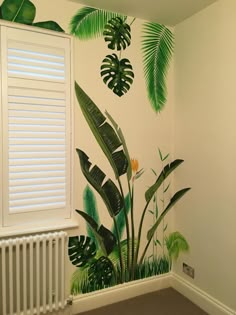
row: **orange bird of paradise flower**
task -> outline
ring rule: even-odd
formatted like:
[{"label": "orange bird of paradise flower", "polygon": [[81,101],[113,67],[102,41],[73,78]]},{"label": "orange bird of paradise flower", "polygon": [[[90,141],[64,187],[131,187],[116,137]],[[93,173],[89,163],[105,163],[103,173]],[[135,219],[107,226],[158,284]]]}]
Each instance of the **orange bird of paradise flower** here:
[{"label": "orange bird of paradise flower", "polygon": [[133,172],[136,173],[137,173],[139,167],[139,163],[137,159],[131,159],[131,167]]}]

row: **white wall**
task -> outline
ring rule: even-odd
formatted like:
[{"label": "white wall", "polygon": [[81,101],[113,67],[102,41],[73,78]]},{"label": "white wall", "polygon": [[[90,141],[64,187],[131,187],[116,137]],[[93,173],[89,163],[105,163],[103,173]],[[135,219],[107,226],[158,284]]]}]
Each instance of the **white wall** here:
[{"label": "white wall", "polygon": [[[236,309],[236,301],[235,297],[236,287],[236,161],[236,19],[236,0],[223,0],[217,2],[209,7],[178,25],[175,30],[176,35],[175,64],[176,103],[175,114],[175,154],[183,156],[185,160],[185,168],[178,170],[175,182],[177,186],[190,185],[192,189],[181,206],[177,206],[175,214],[175,226],[177,230],[181,230],[189,241],[191,248],[190,254],[181,258],[175,267],[175,271],[201,289],[229,307]],[[193,281],[183,275],[182,270],[183,261],[194,267],[196,275]]]}]

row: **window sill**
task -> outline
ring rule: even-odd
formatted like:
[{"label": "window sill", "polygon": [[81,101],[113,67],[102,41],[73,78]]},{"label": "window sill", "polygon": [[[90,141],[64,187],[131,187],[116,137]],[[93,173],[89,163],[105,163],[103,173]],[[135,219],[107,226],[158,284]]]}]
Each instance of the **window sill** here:
[{"label": "window sill", "polygon": [[37,225],[35,224],[18,226],[4,227],[0,228],[0,238],[23,236],[23,235],[39,233],[55,231],[60,230],[66,230],[71,229],[78,228],[78,223],[74,221],[70,220],[67,219],[62,221],[56,222],[46,225]]}]

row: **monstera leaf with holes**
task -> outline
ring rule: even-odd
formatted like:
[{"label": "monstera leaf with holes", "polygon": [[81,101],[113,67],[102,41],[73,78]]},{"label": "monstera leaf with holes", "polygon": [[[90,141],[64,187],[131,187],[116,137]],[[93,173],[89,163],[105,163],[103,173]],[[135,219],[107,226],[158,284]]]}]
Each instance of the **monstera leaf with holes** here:
[{"label": "monstera leaf with holes", "polygon": [[96,246],[95,244],[90,237],[86,237],[83,235],[79,236],[77,236],[69,237],[68,252],[71,263],[77,267],[82,267],[86,265],[86,264],[93,259],[96,254]]},{"label": "monstera leaf with holes", "polygon": [[99,259],[92,263],[89,269],[88,274],[88,278],[90,283],[95,285],[95,286],[100,288],[106,286],[110,284],[113,276],[113,267],[112,263],[109,258],[103,256],[99,258]]},{"label": "monstera leaf with holes", "polygon": [[131,41],[131,34],[130,32],[131,30],[129,25],[125,23],[126,22],[119,17],[113,17],[106,25],[103,34],[106,42],[109,42],[108,47],[110,49],[115,50],[115,49],[119,51],[123,49],[124,50],[130,45]]},{"label": "monstera leaf with holes", "polygon": [[24,24],[36,26],[43,28],[52,30],[60,32],[64,32],[64,31],[56,22],[52,21],[48,21],[33,23],[36,13],[36,9],[33,3],[29,0],[4,0],[0,8],[0,18],[5,20]]},{"label": "monstera leaf with holes", "polygon": [[101,78],[102,76],[104,82],[114,93],[120,97],[126,93],[127,93],[130,88],[130,87],[133,82],[134,75],[132,65],[131,65],[129,60],[127,59],[121,59],[120,61],[116,54],[111,54],[113,55],[107,55],[105,59],[103,61],[101,68]]}]

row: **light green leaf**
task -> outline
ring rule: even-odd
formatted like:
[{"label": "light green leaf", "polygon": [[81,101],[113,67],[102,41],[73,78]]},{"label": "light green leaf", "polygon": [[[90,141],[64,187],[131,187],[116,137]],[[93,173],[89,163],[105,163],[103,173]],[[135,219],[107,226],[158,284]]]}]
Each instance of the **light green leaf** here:
[{"label": "light green leaf", "polygon": [[182,234],[177,231],[176,231],[165,237],[165,241],[168,252],[170,257],[174,259],[178,259],[180,253],[183,252],[188,252],[189,250],[189,245],[188,243]]},{"label": "light green leaf", "polygon": [[160,112],[163,108],[166,102],[167,96],[166,79],[169,66],[173,51],[174,43],[174,38],[172,32],[165,26],[157,23],[149,22],[145,22],[143,28],[143,36],[142,45],[143,57],[144,71],[147,89],[148,97],[155,112]]},{"label": "light green leaf", "polygon": [[104,28],[108,21],[114,17],[120,16],[122,17],[123,16],[116,13],[110,12],[103,10],[90,7],[84,7],[80,9],[72,19],[70,23],[70,33],[74,35],[78,38],[82,40],[86,40],[98,37],[103,35]]}]

